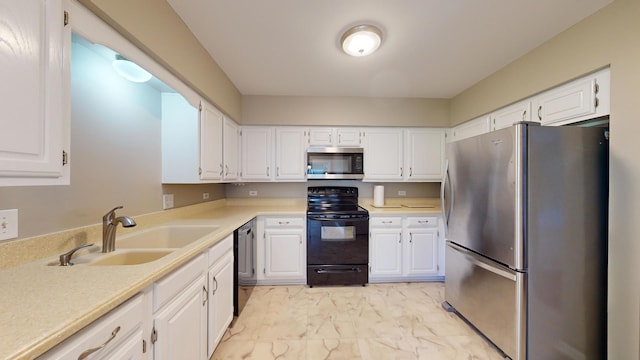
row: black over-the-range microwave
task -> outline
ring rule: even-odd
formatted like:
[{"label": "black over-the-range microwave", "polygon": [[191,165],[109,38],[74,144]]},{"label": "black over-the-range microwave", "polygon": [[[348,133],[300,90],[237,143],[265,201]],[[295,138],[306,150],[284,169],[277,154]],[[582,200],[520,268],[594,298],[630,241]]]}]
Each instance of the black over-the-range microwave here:
[{"label": "black over-the-range microwave", "polygon": [[363,148],[345,147],[312,147],[307,150],[307,179],[362,179],[364,176],[364,152]]}]

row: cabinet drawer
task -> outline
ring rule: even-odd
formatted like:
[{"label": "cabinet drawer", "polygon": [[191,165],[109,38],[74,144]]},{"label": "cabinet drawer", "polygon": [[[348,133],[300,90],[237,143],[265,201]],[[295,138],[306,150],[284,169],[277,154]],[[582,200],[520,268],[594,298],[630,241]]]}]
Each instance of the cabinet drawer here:
[{"label": "cabinet drawer", "polygon": [[214,263],[228,252],[233,250],[233,233],[213,246],[207,251],[208,255],[208,266],[211,267]]},{"label": "cabinet drawer", "polygon": [[406,219],[406,223],[408,227],[437,227],[438,225],[438,217],[434,216],[435,217],[409,217]]},{"label": "cabinet drawer", "polygon": [[134,332],[141,327],[145,311],[143,296],[140,294],[135,296],[126,302],[94,322],[37,359],[39,360],[76,359],[83,353],[91,349],[99,347],[104,343],[108,342],[102,349],[97,350],[87,357],[87,359],[98,359],[117,348],[121,343],[127,339],[135,336]]},{"label": "cabinet drawer", "polygon": [[155,312],[184,289],[195,279],[199,276],[203,276],[207,263],[206,254],[203,253],[162,279],[154,283],[153,288],[153,311]]},{"label": "cabinet drawer", "polygon": [[370,220],[370,227],[401,227],[402,223],[402,218],[400,217],[371,217]]},{"label": "cabinet drawer", "polygon": [[280,218],[268,217],[265,220],[265,227],[270,228],[296,227],[304,227],[305,219],[302,217],[284,217]]}]

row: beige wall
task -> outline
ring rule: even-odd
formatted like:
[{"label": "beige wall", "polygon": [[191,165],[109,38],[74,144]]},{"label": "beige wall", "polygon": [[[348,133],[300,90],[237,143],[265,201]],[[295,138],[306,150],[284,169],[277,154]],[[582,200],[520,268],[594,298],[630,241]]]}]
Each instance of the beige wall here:
[{"label": "beige wall", "polygon": [[520,59],[480,82],[453,99],[451,105],[451,124],[457,124],[544,89],[604,66],[611,64],[611,111],[609,239],[608,340],[608,359],[638,359],[640,355],[640,218],[640,161],[638,157],[640,126],[640,6],[639,0],[616,0],[614,3],[569,29]]},{"label": "beige wall", "polygon": [[346,125],[359,126],[422,126],[447,127],[449,122],[449,99],[393,98],[332,97],[260,96],[243,96],[242,108],[243,114],[242,125],[309,125],[342,126]]},{"label": "beige wall", "polygon": [[237,89],[223,71],[200,44],[188,28],[165,0],[140,0],[136,1],[122,0],[80,0],[78,1],[95,13],[159,63],[171,71],[179,78],[215,105],[234,119],[241,119],[241,95]]}]

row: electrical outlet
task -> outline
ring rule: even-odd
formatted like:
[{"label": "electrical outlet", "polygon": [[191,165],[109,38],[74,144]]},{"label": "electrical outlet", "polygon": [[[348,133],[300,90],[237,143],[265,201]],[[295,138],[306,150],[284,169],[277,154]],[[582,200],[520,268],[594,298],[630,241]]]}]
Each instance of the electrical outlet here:
[{"label": "electrical outlet", "polygon": [[169,209],[174,207],[174,195],[172,194],[163,194],[163,209]]},{"label": "electrical outlet", "polygon": [[10,209],[8,210],[0,210],[0,240],[14,239],[18,237],[18,209]]},{"label": "electrical outlet", "polygon": [[211,195],[207,192],[204,192],[202,195],[202,199],[204,200],[208,200],[210,196]]},{"label": "electrical outlet", "polygon": [[406,191],[402,190],[399,190],[398,192],[398,196],[406,196]]},{"label": "electrical outlet", "polygon": [[252,190],[249,191],[249,196],[258,196],[258,191]]}]

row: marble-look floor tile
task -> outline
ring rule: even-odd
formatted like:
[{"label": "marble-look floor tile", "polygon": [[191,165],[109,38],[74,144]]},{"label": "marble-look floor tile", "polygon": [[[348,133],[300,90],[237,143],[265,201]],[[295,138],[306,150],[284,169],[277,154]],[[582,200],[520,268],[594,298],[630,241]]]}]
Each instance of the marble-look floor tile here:
[{"label": "marble-look floor tile", "polygon": [[442,283],[399,283],[395,284],[371,284],[365,287],[258,286],[250,290],[250,296],[241,315],[233,321],[211,359],[310,359],[368,359],[491,360],[502,360],[498,351],[454,314],[446,312],[440,305],[444,298],[444,287]]}]

